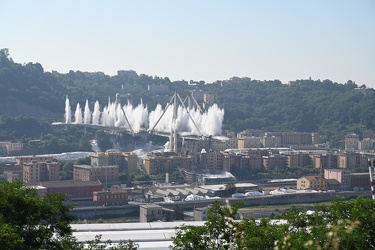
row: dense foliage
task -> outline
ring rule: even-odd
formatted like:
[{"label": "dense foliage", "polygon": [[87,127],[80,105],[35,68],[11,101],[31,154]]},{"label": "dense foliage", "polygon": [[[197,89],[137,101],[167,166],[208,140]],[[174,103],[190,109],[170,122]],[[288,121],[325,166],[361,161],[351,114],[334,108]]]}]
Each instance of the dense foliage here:
[{"label": "dense foliage", "polygon": [[75,218],[69,213],[73,206],[68,206],[61,204],[65,198],[62,194],[47,194],[44,198],[40,198],[35,189],[23,187],[22,182],[16,182],[10,183],[3,180],[0,184],[0,243],[1,249],[27,249],[31,250],[48,249],[85,249],[98,250],[102,249],[123,250],[130,250],[137,249],[138,245],[130,241],[122,241],[115,246],[111,246],[111,241],[102,242],[100,234],[93,240],[86,242],[86,245],[79,243],[73,235],[73,231],[70,224]]},{"label": "dense foliage", "polygon": [[307,249],[311,250],[316,249],[375,249],[375,201],[371,199],[358,198],[350,201],[335,200],[330,206],[316,206],[315,212],[311,213],[302,212],[293,208],[288,211],[278,220],[262,219],[259,221],[252,219],[234,220],[238,209],[238,205],[230,206],[222,206],[217,202],[213,203],[208,212],[208,221],[202,226],[183,226],[177,229],[172,248],[176,250],[181,249],[255,249],[263,250],[268,249]]},{"label": "dense foliage", "polygon": [[61,205],[64,198],[61,194],[50,194],[41,199],[34,189],[28,188],[24,188],[22,182],[10,183],[3,181],[0,185],[0,244],[3,249],[64,249],[66,245],[72,242],[72,230],[69,223],[74,219],[69,212],[71,207]]},{"label": "dense foliage", "polygon": [[63,129],[52,126],[47,121],[38,121],[35,117],[23,116],[12,117],[6,116],[0,116],[0,141],[11,140],[15,138],[23,142],[24,144],[24,149],[23,154],[36,154],[57,153],[73,151],[90,151],[91,147],[87,138],[93,137],[89,132],[85,134],[82,129],[74,127],[67,127]]},{"label": "dense foliage", "polygon": [[[183,95],[192,90],[201,90],[215,95],[216,102],[225,109],[224,127],[238,132],[247,129],[257,129],[269,131],[284,131],[319,132],[322,137],[322,141],[331,140],[335,146],[343,138],[346,132],[355,132],[359,134],[366,130],[375,130],[375,91],[367,88],[363,85],[359,87],[349,79],[344,85],[328,80],[297,80],[289,84],[282,84],[279,80],[265,81],[234,77],[225,81],[219,81],[209,84],[202,82],[197,82],[190,84],[186,81],[171,82],[168,78],[152,77],[143,74],[139,75],[134,72],[109,76],[101,72],[92,73],[76,71],[71,71],[66,74],[45,72],[39,63],[20,64],[13,62],[7,49],[1,49],[0,54],[0,115],[14,116],[26,113],[35,117],[63,120],[65,96],[69,96],[73,109],[78,102],[82,106],[87,98],[91,106],[97,99],[102,103],[106,103],[109,97],[114,98],[115,93],[122,92],[126,93],[128,98],[136,104],[142,100],[148,105],[149,109],[153,109],[157,103],[165,103],[165,98],[174,91],[178,91]],[[169,91],[162,96],[150,95],[147,89],[147,85],[165,85]]]}]

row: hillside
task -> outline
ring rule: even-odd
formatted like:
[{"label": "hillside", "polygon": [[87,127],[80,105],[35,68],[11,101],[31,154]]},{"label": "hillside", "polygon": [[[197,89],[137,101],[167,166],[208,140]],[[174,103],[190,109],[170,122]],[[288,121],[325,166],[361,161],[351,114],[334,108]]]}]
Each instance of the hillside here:
[{"label": "hillside", "polygon": [[71,71],[66,74],[44,72],[42,65],[35,63],[20,64],[13,62],[7,49],[1,49],[0,54],[0,116],[11,116],[27,115],[41,119],[63,119],[65,96],[69,96],[73,108],[78,103],[83,104],[87,98],[91,106],[97,99],[102,103],[108,102],[108,97],[114,98],[116,93],[120,92],[124,85],[134,104],[138,103],[142,100],[151,110],[160,100],[160,96],[150,95],[147,89],[147,85],[167,85],[168,94],[178,91],[182,95],[193,90],[201,90],[215,95],[215,100],[221,107],[225,108],[224,129],[231,129],[237,132],[247,129],[256,129],[270,131],[292,131],[319,132],[322,137],[322,141],[329,140],[336,142],[343,139],[345,132],[355,132],[360,134],[366,130],[375,130],[375,91],[364,86],[359,87],[352,81],[343,84],[333,82],[329,80],[297,80],[289,84],[282,84],[279,80],[265,81],[260,81],[249,78],[242,78],[234,77],[225,81],[219,81],[209,84],[202,82],[190,84],[186,81],[171,82],[167,77],[153,77],[129,71],[115,76],[108,76],[101,72],[89,72]]},{"label": "hillside", "polygon": [[0,113],[1,115],[10,116],[23,116],[40,117],[51,120],[59,119],[64,116],[63,112],[58,113],[56,112],[52,112],[45,107],[43,106],[37,106],[30,104],[29,104],[22,100],[12,96],[10,97],[5,97],[0,100]]}]

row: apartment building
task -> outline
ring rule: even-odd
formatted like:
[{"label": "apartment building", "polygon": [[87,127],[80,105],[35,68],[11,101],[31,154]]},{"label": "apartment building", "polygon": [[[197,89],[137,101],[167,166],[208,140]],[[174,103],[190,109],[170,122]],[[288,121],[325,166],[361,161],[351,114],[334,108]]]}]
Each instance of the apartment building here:
[{"label": "apartment building", "polygon": [[286,156],[274,154],[271,155],[262,157],[264,170],[265,169],[267,170],[278,169],[283,169],[287,168],[287,160]]},{"label": "apartment building", "polygon": [[244,148],[261,148],[262,146],[262,142],[261,144],[262,138],[263,137],[257,137],[251,136],[253,137],[248,137],[238,138],[238,147],[239,149]]},{"label": "apartment building", "polygon": [[312,166],[316,168],[321,168],[325,169],[327,168],[331,169],[332,168],[336,168],[338,164],[338,155],[328,153],[326,154],[314,154],[310,155],[311,160],[312,162]]},{"label": "apartment building", "polygon": [[112,166],[116,165],[118,166],[120,171],[125,170],[129,172],[127,173],[133,173],[137,171],[138,167],[138,157],[135,153],[131,152],[122,152],[115,150],[110,150],[106,152],[99,152],[91,154],[90,159],[91,157],[91,165],[94,166]]},{"label": "apartment building", "polygon": [[349,134],[348,133],[345,137],[345,150],[358,150],[358,148],[359,136],[357,134],[353,133]]},{"label": "apartment building", "polygon": [[371,150],[375,150],[375,139],[368,138],[364,138],[364,139],[358,142],[358,150],[366,151]]},{"label": "apartment building", "polygon": [[227,149],[228,147],[228,140],[226,139],[220,139],[222,140],[214,139],[216,140],[212,140],[211,145],[211,150],[217,152],[223,151]]},{"label": "apartment building", "polygon": [[43,181],[55,181],[59,180],[60,164],[57,162],[45,161],[47,162],[38,162],[34,160],[34,161],[23,163],[22,172],[22,178],[24,183],[35,183]]},{"label": "apartment building", "polygon": [[223,167],[226,172],[230,172],[234,174],[236,173],[236,169],[240,169],[242,167],[241,163],[243,162],[241,160],[243,156],[244,155],[225,152],[224,154],[223,163]]},{"label": "apartment building", "polygon": [[155,175],[167,173],[171,173],[180,169],[190,170],[191,168],[191,157],[189,156],[185,157],[176,155],[161,154],[159,155],[153,155],[148,157],[144,159],[144,167],[146,172],[150,175]]},{"label": "apartment building", "polygon": [[337,167],[343,169],[354,169],[358,168],[367,169],[368,165],[368,160],[366,155],[361,154],[357,153],[353,153],[347,152],[347,153],[339,155],[338,158],[338,163]]},{"label": "apartment building", "polygon": [[218,152],[212,151],[214,152],[205,152],[201,154],[200,159],[200,164],[201,168],[206,169],[208,169],[211,174],[219,174],[223,172],[224,170],[223,161],[224,163],[224,155],[222,152]]},{"label": "apartment building", "polygon": [[74,165],[73,168],[73,180],[90,181],[99,181],[102,183],[106,183],[110,182],[117,181],[119,176],[119,167],[117,166],[100,166],[78,165]]},{"label": "apartment building", "polygon": [[262,143],[263,147],[269,148],[273,147],[277,148],[275,147],[280,147],[281,145],[281,137],[277,136],[263,136],[262,139]]},{"label": "apartment building", "polygon": [[293,153],[286,154],[288,168],[302,167],[307,166],[312,164],[312,161],[308,153],[297,153],[293,152]]},{"label": "apartment building", "polygon": [[15,152],[24,150],[23,149],[23,143],[19,142],[6,142],[2,141],[4,142],[0,142],[0,148],[6,149],[5,150],[7,155],[10,155],[14,153]]},{"label": "apartment building", "polygon": [[276,136],[274,137],[279,137],[281,141],[281,146],[300,145],[308,145],[319,144],[319,134],[315,133],[301,132],[267,132],[266,131],[265,136],[269,137]]}]

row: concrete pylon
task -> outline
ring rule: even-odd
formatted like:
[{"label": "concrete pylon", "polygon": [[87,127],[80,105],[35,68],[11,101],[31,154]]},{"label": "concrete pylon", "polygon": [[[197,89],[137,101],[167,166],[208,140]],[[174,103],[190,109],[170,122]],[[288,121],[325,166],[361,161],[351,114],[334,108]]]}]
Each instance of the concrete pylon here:
[{"label": "concrete pylon", "polygon": [[177,117],[178,105],[180,105],[186,110],[190,120],[191,120],[194,125],[199,132],[202,137],[203,135],[201,131],[201,130],[197,125],[195,121],[191,115],[188,108],[186,107],[185,103],[181,98],[177,92],[176,91],[172,97],[171,97],[170,101],[165,108],[164,111],[161,115],[157,121],[149,131],[150,133],[154,131],[155,128],[164,115],[167,109],[171,106],[173,106],[173,115],[171,123],[171,129],[169,139],[169,151],[177,153],[178,149],[177,145],[178,140],[177,121],[176,123]]},{"label": "concrete pylon", "polygon": [[370,178],[371,186],[372,198],[375,199],[375,157],[373,158],[368,158],[368,162]]}]

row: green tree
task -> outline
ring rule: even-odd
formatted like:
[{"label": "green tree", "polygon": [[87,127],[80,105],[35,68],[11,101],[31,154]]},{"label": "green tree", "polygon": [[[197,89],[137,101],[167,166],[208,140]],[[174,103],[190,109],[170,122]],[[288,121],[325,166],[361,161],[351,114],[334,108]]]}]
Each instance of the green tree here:
[{"label": "green tree", "polygon": [[124,170],[120,172],[119,175],[119,180],[126,181],[130,180],[129,179],[129,174]]},{"label": "green tree", "polygon": [[3,249],[14,249],[14,245],[18,249],[64,249],[65,246],[75,247],[75,241],[72,237],[72,231],[70,224],[74,219],[69,212],[72,207],[62,205],[62,201],[64,200],[64,196],[60,194],[47,194],[44,198],[40,198],[35,189],[29,188],[25,188],[21,182],[15,182],[11,183],[4,181],[0,183],[0,244]]},{"label": "green tree", "polygon": [[234,219],[238,209],[238,205],[222,207],[220,202],[215,201],[208,210],[208,220],[204,226],[188,226],[184,225],[176,230],[176,234],[173,240],[173,249],[229,249],[229,247],[235,243],[236,230],[238,223]]},{"label": "green tree", "polygon": [[88,157],[78,159],[77,161],[77,165],[91,165],[91,159],[88,155]]},{"label": "green tree", "polygon": [[262,219],[259,221],[252,219],[234,220],[237,211],[238,205],[230,206],[222,206],[217,202],[213,203],[212,207],[208,210],[208,221],[202,226],[188,226],[184,225],[176,230],[176,235],[173,240],[173,249],[293,249],[298,250],[303,249],[307,250],[324,249],[375,249],[375,201],[367,198],[358,198],[347,201],[337,200],[332,202],[332,204],[327,206],[316,206],[314,212],[298,211],[294,206],[281,216],[278,220]]},{"label": "green tree", "polygon": [[22,182],[12,182],[2,181],[0,184],[0,243],[1,249],[27,249],[31,250],[44,249],[90,249],[133,250],[138,248],[138,244],[131,241],[121,241],[116,245],[111,245],[112,241],[101,242],[101,235],[97,235],[94,240],[88,241],[83,244],[77,242],[76,238],[72,236],[73,231],[70,224],[75,218],[69,213],[73,206],[65,206],[62,203],[65,198],[62,194],[47,194],[44,198],[40,198],[35,189],[23,186]]},{"label": "green tree", "polygon": [[134,250],[138,249],[139,245],[130,240],[126,241],[125,240],[121,240],[117,245],[113,246],[111,240],[108,240],[104,242],[101,241],[101,235],[96,235],[94,240],[90,240],[86,242],[87,247],[86,245],[85,249],[90,250]]}]

